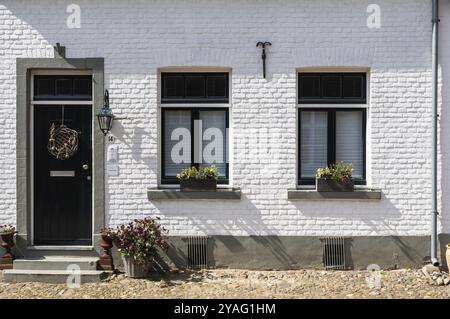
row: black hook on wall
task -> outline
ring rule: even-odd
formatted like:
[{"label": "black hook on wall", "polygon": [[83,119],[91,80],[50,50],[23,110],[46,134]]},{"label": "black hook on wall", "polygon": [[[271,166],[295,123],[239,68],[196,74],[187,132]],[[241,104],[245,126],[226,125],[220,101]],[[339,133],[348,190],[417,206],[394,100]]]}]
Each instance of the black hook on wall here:
[{"label": "black hook on wall", "polygon": [[270,46],[272,45],[271,43],[266,41],[267,42],[261,42],[261,41],[256,44],[256,47],[262,47],[262,54],[261,56],[263,64],[263,78],[266,78],[266,51],[265,53],[266,46]]}]

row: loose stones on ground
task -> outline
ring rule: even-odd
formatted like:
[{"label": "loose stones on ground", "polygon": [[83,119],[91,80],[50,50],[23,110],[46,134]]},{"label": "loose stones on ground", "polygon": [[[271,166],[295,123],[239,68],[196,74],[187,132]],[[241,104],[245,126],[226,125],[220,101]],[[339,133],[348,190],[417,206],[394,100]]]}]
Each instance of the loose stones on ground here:
[{"label": "loose stones on ground", "polygon": [[428,280],[428,282],[432,285],[445,286],[450,284],[450,279],[449,274],[441,270],[437,267],[430,265],[425,265],[422,269],[422,271],[425,276]]},{"label": "loose stones on ground", "polygon": [[380,285],[373,289],[368,285],[367,278],[373,277],[373,272],[363,271],[332,271],[310,270],[276,271],[257,271],[216,269],[212,270],[172,272],[160,275],[156,274],[147,279],[130,279],[121,274],[116,274],[101,283],[83,283],[80,288],[70,289],[64,284],[56,285],[40,283],[21,283],[13,284],[0,281],[0,298],[450,298],[450,285],[446,286],[429,285],[429,279],[438,274],[428,273],[429,278],[419,270],[404,269],[380,272]]}]

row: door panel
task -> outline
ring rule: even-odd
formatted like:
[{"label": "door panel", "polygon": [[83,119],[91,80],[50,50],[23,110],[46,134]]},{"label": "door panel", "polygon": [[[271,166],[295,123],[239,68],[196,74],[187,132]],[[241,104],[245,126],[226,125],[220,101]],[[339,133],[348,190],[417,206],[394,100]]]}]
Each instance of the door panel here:
[{"label": "door panel", "polygon": [[91,135],[92,115],[91,106],[64,106],[64,124],[70,128],[78,131],[78,150],[73,156],[65,160],[58,159],[48,152],[47,148],[49,137],[50,128],[53,123],[58,127],[61,123],[63,106],[41,106],[34,107],[34,161],[33,165],[34,187],[34,245],[92,245],[92,139]]}]

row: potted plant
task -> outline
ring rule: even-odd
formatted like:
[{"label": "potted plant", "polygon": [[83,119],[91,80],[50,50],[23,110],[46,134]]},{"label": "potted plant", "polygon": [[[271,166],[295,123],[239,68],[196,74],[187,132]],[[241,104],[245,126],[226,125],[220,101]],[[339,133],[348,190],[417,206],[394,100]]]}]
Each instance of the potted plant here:
[{"label": "potted plant", "polygon": [[447,267],[450,273],[450,244],[449,242],[446,246],[447,250],[446,248],[446,257]]},{"label": "potted plant", "polygon": [[99,232],[101,239],[100,247],[104,250],[100,254],[97,266],[98,270],[112,271],[114,270],[114,266],[112,257],[111,250],[113,246],[114,230],[110,228],[102,228]]},{"label": "potted plant", "polygon": [[16,230],[14,226],[8,224],[4,224],[0,225],[0,229],[1,245],[5,250],[5,252],[0,262],[0,269],[12,269],[13,265],[13,261],[15,258],[14,254],[10,251],[15,244],[14,241],[14,237]]},{"label": "potted plant", "polygon": [[342,162],[337,162],[339,163],[331,164],[324,168],[318,168],[316,176],[316,191],[321,192],[342,191],[349,192],[354,191],[354,183],[352,177],[352,164],[345,164]]},{"label": "potted plant", "polygon": [[167,233],[166,229],[159,224],[159,217],[154,218],[137,219],[125,225],[120,225],[112,233],[115,243],[123,259],[126,276],[134,278],[145,278],[148,274],[152,260],[159,255],[158,247],[165,251],[169,248],[164,238]]},{"label": "potted plant", "polygon": [[181,191],[212,191],[216,190],[217,186],[217,168],[214,166],[206,166],[199,169],[195,167],[184,169],[181,173],[177,174],[177,178],[180,182],[180,187]]}]

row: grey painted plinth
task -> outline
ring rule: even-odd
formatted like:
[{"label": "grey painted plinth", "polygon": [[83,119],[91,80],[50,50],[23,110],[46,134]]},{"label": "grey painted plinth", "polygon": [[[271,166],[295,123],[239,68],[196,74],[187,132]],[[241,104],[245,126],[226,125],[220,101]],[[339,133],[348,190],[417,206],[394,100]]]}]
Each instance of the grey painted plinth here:
[{"label": "grey painted plinth", "polygon": [[[212,268],[224,268],[258,270],[323,269],[323,244],[322,237],[316,236],[245,236],[211,235],[209,247],[212,247],[208,257],[209,263]],[[419,268],[426,262],[430,252],[430,236],[348,236],[346,240],[346,263],[349,269],[365,270],[371,264],[379,265],[381,269],[406,268]],[[188,251],[185,236],[169,236],[168,242],[170,246],[167,254],[161,252],[161,257],[157,260],[154,268],[164,270],[174,268],[184,269],[187,265]],[[122,261],[115,246],[112,251],[116,267],[122,270]],[[450,234],[446,234],[444,238],[448,238]],[[444,253],[440,258],[446,258]]]},{"label": "grey painted plinth", "polygon": [[201,199],[210,200],[239,200],[241,197],[241,191],[237,188],[232,189],[218,189],[215,191],[181,191],[178,189],[147,189],[148,200],[197,200]]},{"label": "grey painted plinth", "polygon": [[314,190],[288,189],[288,200],[321,200],[332,199],[361,200],[381,200],[381,190],[356,190],[352,192],[319,192]]}]

